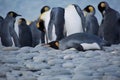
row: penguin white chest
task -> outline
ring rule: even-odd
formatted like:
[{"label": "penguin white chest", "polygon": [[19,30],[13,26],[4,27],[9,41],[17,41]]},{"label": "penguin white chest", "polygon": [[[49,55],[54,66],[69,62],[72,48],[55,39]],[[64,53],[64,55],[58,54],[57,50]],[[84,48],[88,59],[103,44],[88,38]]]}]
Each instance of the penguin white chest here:
[{"label": "penguin white chest", "polygon": [[83,32],[82,23],[81,17],[79,15],[76,10],[74,6],[71,5],[66,8],[65,9],[65,27],[67,32],[67,36],[75,33]]}]

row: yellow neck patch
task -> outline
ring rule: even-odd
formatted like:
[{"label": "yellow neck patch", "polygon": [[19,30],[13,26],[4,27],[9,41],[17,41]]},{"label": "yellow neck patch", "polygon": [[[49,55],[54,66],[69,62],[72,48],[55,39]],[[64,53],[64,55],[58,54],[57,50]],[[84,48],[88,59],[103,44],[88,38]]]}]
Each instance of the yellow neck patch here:
[{"label": "yellow neck patch", "polygon": [[94,11],[93,7],[90,6],[89,8],[90,12],[93,12]]},{"label": "yellow neck patch", "polygon": [[101,3],[101,7],[105,7],[106,6],[105,3]]}]

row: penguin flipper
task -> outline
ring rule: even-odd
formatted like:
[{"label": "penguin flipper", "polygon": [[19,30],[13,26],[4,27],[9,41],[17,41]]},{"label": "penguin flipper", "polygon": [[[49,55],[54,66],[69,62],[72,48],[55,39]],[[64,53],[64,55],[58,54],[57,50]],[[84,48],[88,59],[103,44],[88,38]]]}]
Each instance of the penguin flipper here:
[{"label": "penguin flipper", "polygon": [[82,45],[75,43],[74,43],[72,47],[73,48],[74,48],[79,51],[84,51],[83,47],[82,46]]},{"label": "penguin flipper", "polygon": [[82,25],[84,33],[85,31],[85,18],[82,11],[78,5],[74,5],[78,13],[82,20]]},{"label": "penguin flipper", "polygon": [[54,20],[54,17],[52,11],[51,11],[49,24],[48,25],[48,39],[51,40],[52,40],[52,34],[53,26],[54,22],[53,24]]},{"label": "penguin flipper", "polygon": [[13,38],[14,42],[16,47],[20,47],[19,39],[15,31],[16,30],[11,30],[10,33]]}]

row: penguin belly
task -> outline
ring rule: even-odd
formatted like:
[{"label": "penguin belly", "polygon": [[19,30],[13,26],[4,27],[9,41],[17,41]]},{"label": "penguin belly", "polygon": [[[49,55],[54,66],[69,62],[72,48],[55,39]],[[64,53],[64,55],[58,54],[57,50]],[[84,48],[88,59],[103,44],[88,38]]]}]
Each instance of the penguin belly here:
[{"label": "penguin belly", "polygon": [[67,32],[67,36],[68,36],[75,33],[83,32],[82,23],[82,21],[80,17],[75,8],[76,7],[71,6],[69,8],[68,6],[65,10],[65,27]]}]

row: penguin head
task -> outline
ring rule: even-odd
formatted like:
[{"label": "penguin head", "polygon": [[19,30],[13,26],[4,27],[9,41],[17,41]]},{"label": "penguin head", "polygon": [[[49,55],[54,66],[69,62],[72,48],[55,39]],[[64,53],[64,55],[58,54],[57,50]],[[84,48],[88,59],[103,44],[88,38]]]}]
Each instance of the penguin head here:
[{"label": "penguin head", "polygon": [[18,14],[15,12],[11,11],[7,13],[7,15],[12,17],[15,18],[18,16],[22,16]]},{"label": "penguin head", "polygon": [[95,8],[91,5],[86,6],[83,10],[84,16],[87,16],[87,14],[94,15],[95,15]]},{"label": "penguin head", "polygon": [[48,6],[43,6],[41,10],[41,14],[51,9],[50,8],[49,6]]},{"label": "penguin head", "polygon": [[47,44],[50,48],[51,47],[55,49],[59,49],[59,42],[57,41],[53,41]]},{"label": "penguin head", "polygon": [[20,18],[18,21],[18,25],[22,24],[26,24],[26,20],[24,18]]},{"label": "penguin head", "polygon": [[4,19],[1,15],[0,17],[0,21],[4,20]]},{"label": "penguin head", "polygon": [[98,5],[98,9],[103,15],[106,9],[107,10],[109,7],[108,3],[103,1],[104,2],[100,2]]}]

